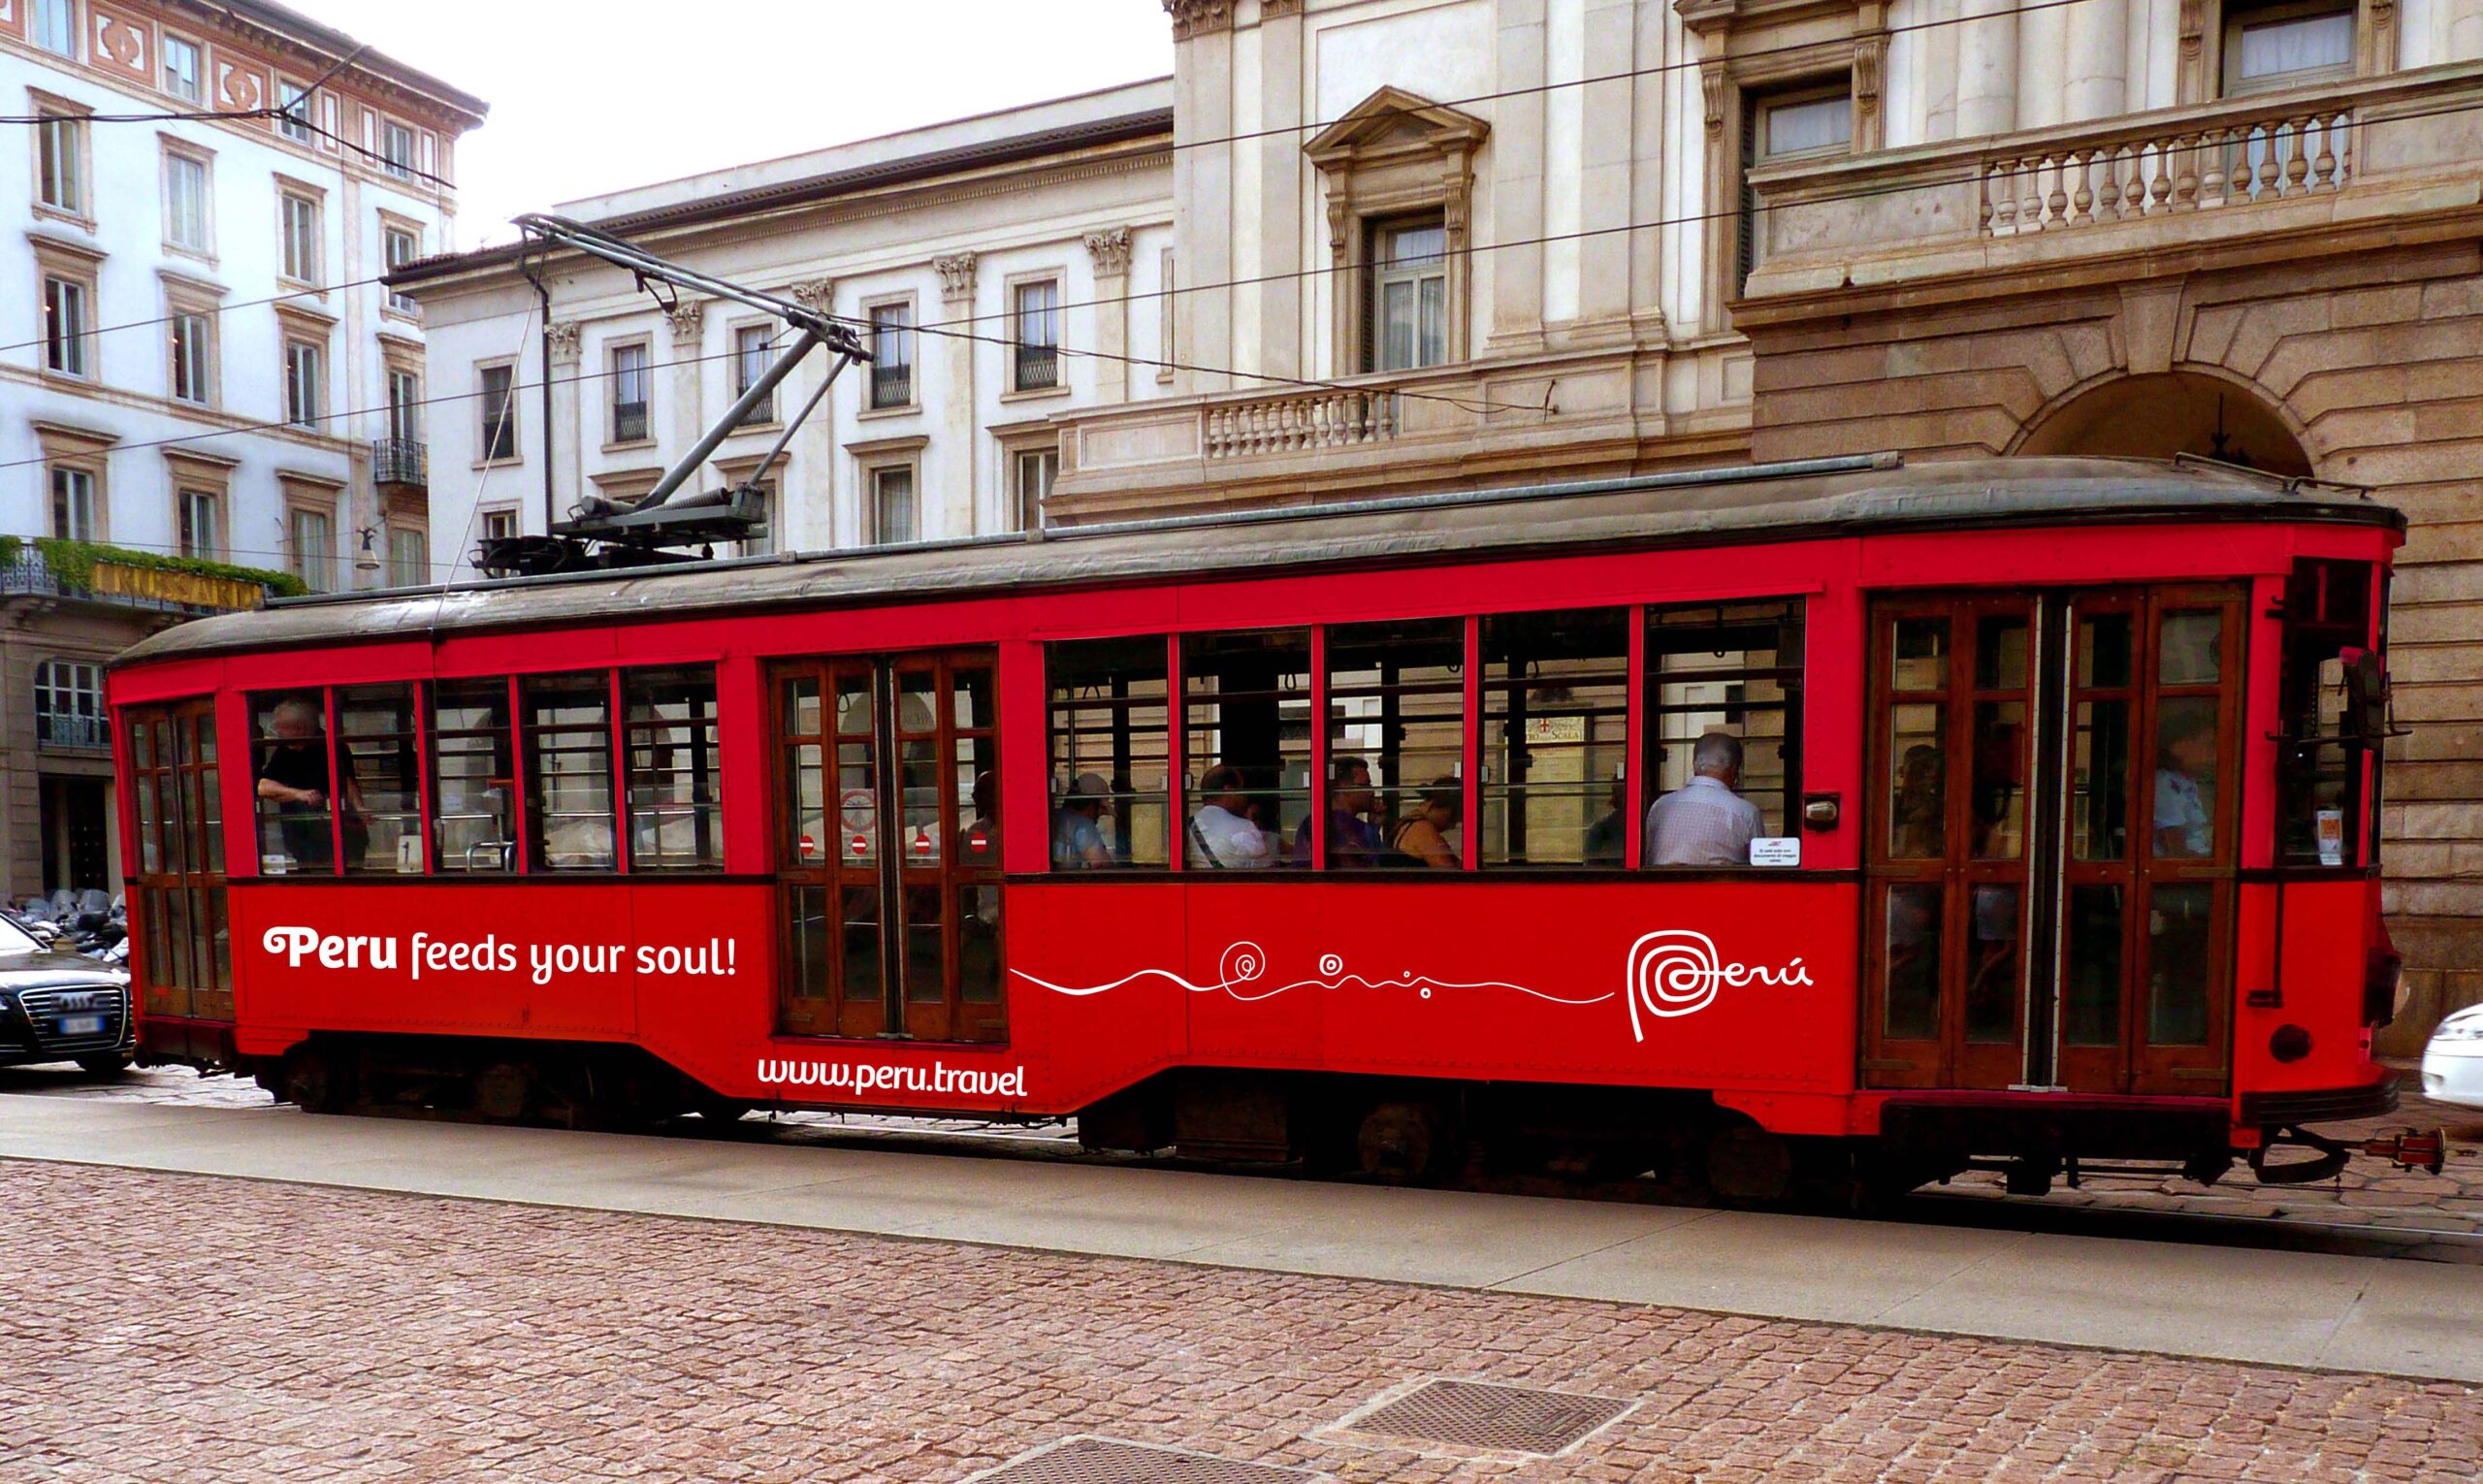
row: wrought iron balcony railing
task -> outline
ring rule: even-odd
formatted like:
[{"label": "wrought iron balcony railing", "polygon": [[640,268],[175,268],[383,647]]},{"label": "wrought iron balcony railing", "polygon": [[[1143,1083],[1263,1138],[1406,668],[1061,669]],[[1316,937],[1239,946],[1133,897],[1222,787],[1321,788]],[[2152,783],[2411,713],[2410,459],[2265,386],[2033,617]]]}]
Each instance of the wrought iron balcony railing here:
[{"label": "wrought iron balcony railing", "polygon": [[1024,391],[1050,389],[1059,385],[1059,358],[1057,348],[1050,344],[1019,343],[1014,347],[1014,390]]},{"label": "wrought iron balcony railing", "polygon": [[874,408],[904,407],[913,403],[913,367],[908,363],[875,363],[871,369],[870,405]]},{"label": "wrought iron balcony railing", "polygon": [[373,479],[376,484],[427,487],[427,445],[417,439],[384,438],[373,442]]},{"label": "wrought iron balcony railing", "polygon": [[71,750],[108,750],[111,745],[110,727],[107,720],[97,717],[37,711],[36,720],[37,740],[39,747]]}]

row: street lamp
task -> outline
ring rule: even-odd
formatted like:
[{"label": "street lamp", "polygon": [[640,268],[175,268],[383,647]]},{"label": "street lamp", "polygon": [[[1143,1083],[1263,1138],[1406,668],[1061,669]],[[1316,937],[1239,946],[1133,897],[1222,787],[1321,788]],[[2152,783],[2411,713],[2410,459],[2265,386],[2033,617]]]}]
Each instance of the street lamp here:
[{"label": "street lamp", "polygon": [[360,549],[355,562],[355,569],[358,573],[372,574],[382,570],[382,562],[373,545],[379,532],[376,527],[359,528],[357,532],[360,537]]}]

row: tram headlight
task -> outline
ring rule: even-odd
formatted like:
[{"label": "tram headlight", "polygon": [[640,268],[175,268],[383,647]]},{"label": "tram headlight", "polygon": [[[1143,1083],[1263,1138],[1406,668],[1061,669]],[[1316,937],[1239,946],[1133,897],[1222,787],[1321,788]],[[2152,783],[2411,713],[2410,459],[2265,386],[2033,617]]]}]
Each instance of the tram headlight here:
[{"label": "tram headlight", "polygon": [[2312,1037],[2306,1028],[2295,1024],[2284,1024],[2270,1036],[2270,1052],[2278,1062],[2289,1063],[2301,1060],[2308,1055],[2312,1047]]}]

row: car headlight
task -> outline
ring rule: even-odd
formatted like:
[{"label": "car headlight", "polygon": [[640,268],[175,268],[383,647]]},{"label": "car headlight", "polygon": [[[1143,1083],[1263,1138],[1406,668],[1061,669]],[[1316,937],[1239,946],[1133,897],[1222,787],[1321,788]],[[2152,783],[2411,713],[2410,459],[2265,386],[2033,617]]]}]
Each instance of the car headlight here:
[{"label": "car headlight", "polygon": [[2432,1038],[2433,1042],[2461,1042],[2483,1041],[2483,1016],[2461,1013],[2443,1020],[2435,1030]]}]

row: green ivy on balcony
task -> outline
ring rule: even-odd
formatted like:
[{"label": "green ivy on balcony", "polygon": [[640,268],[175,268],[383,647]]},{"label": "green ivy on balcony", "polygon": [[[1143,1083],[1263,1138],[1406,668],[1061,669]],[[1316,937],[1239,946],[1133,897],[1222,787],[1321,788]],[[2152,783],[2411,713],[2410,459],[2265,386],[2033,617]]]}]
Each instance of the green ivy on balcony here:
[{"label": "green ivy on balcony", "polygon": [[48,537],[27,538],[0,533],[0,565],[16,565],[29,549],[40,556],[48,571],[66,587],[91,591],[96,565],[106,563],[127,567],[183,573],[258,585],[278,597],[300,596],[307,591],[304,583],[291,573],[194,558],[142,552],[102,543]]}]

